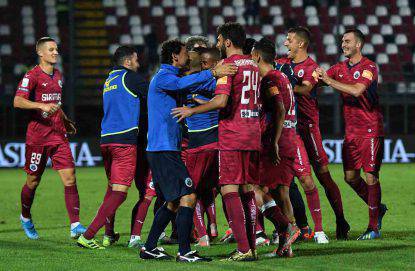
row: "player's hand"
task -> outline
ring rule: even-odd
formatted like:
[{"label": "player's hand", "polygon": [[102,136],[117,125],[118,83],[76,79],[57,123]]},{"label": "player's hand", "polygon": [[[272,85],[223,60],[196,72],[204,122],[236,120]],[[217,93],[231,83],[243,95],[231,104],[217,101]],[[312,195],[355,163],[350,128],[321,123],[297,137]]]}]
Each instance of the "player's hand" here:
[{"label": "player's hand", "polygon": [[64,121],[64,124],[67,134],[71,135],[75,135],[77,132],[76,125],[75,127],[75,122],[74,122],[71,120],[67,118],[66,118],[62,121]]},{"label": "player's hand", "polygon": [[277,141],[275,144],[274,142],[274,146],[272,154],[272,162],[276,165],[278,165],[280,163],[281,159],[279,155],[279,146]]},{"label": "player's hand", "polygon": [[51,115],[55,113],[55,112],[59,110],[60,106],[58,104],[52,103],[43,103],[40,107],[41,111],[45,112],[49,115]]},{"label": "player's hand", "polygon": [[320,67],[318,67],[317,66],[316,71],[320,80],[322,80],[324,83],[329,84],[330,77],[327,74],[325,70]]},{"label": "player's hand", "polygon": [[233,64],[217,64],[212,70],[213,73],[216,78],[220,78],[226,76],[232,76],[236,74],[238,70],[237,66]]},{"label": "player's hand", "polygon": [[179,122],[181,121],[187,117],[189,117],[193,115],[193,111],[192,108],[184,106],[183,107],[173,108],[171,114],[174,118],[178,118],[179,119],[175,122]]}]

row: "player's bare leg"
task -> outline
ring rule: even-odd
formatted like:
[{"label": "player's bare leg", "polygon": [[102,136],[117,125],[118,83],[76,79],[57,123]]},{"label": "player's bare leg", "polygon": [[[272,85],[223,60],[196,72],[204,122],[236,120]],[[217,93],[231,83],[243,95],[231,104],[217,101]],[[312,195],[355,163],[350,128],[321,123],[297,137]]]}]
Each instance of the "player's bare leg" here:
[{"label": "player's bare leg", "polygon": [[70,234],[72,238],[77,238],[87,230],[79,221],[80,204],[78,191],[76,182],[75,169],[73,168],[64,169],[58,170],[58,173],[64,186],[65,200],[66,207],[69,217],[71,225],[70,230]]},{"label": "player's bare leg", "polygon": [[314,227],[315,232],[314,239],[317,243],[321,244],[325,244],[329,242],[327,236],[323,231],[322,224],[322,216],[321,212],[320,201],[318,191],[316,186],[311,175],[307,175],[305,176],[301,176],[299,179],[302,186],[306,195],[308,205],[312,218],[314,222]]},{"label": "player's bare leg", "polygon": [[31,214],[31,208],[34,198],[36,189],[41,181],[41,176],[31,175],[27,174],[26,181],[22,188],[21,195],[21,212],[20,219],[22,227],[26,235],[30,239],[38,239],[39,237],[37,232],[34,227]]}]

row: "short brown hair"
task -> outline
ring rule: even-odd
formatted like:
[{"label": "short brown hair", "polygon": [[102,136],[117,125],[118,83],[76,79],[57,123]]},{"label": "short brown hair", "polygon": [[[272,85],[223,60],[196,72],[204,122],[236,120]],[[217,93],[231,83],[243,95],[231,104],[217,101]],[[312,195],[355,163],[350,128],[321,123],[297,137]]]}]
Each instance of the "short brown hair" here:
[{"label": "short brown hair", "polygon": [[298,26],[299,27],[290,28],[288,31],[288,33],[295,33],[301,40],[305,42],[305,43],[307,47],[310,43],[311,39],[311,32],[306,27]]},{"label": "short brown hair", "polygon": [[39,39],[36,43],[36,51],[38,51],[39,47],[46,43],[47,42],[51,42],[51,41],[56,43],[56,42],[53,38],[49,37],[43,37]]}]

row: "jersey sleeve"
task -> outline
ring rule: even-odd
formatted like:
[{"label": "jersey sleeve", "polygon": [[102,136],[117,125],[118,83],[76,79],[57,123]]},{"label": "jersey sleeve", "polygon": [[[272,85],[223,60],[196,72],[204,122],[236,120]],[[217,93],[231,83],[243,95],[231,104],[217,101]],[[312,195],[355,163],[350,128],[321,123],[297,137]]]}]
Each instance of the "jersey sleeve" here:
[{"label": "jersey sleeve", "polygon": [[335,79],[336,79],[337,71],[338,69],[337,64],[332,66],[327,70],[326,74],[327,72],[328,77]]},{"label": "jersey sleeve", "polygon": [[127,72],[125,77],[124,79],[124,83],[128,89],[136,95],[138,95],[142,98],[145,99],[147,95],[148,87],[148,85],[144,78],[137,73],[130,71],[128,72]]},{"label": "jersey sleeve", "polygon": [[215,95],[220,94],[224,94],[229,96],[231,95],[231,91],[232,85],[233,77],[228,76],[224,76],[224,77],[219,78],[216,83],[215,94]]},{"label": "jersey sleeve", "polygon": [[317,66],[315,65],[312,65],[308,66],[304,73],[304,75],[302,81],[306,81],[310,82],[312,86],[316,85],[318,82],[318,75],[316,71]]},{"label": "jersey sleeve", "polygon": [[368,64],[363,66],[361,76],[357,79],[357,83],[361,83],[365,85],[367,89],[370,85],[371,85],[373,81],[377,80],[378,76],[378,74],[377,67],[373,64]]},{"label": "jersey sleeve", "polygon": [[272,98],[275,102],[283,102],[283,99],[281,93],[281,86],[280,82],[282,81],[281,78],[276,77],[272,80],[269,80],[268,85],[267,92],[267,96]]},{"label": "jersey sleeve", "polygon": [[159,86],[162,90],[174,92],[181,91],[189,91],[189,89],[196,86],[209,81],[213,78],[213,73],[209,70],[205,70],[203,71],[182,77],[172,74],[165,74],[159,82],[160,86]]},{"label": "jersey sleeve", "polygon": [[29,73],[26,73],[22,80],[19,82],[16,93],[15,95],[18,96],[22,97],[26,99],[29,99],[30,95],[34,90],[37,84],[37,82],[36,77]]}]

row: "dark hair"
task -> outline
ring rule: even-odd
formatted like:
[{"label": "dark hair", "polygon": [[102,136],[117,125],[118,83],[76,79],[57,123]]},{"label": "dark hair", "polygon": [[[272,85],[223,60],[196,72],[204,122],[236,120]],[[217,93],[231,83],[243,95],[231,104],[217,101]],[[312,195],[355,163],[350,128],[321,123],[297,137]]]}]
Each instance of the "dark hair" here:
[{"label": "dark hair", "polygon": [[49,37],[43,37],[39,39],[36,43],[36,51],[38,50],[40,46],[41,46],[45,43],[47,42],[51,42],[51,41],[56,43],[56,42],[53,38]]},{"label": "dark hair", "polygon": [[138,53],[137,52],[135,48],[131,46],[125,45],[126,46],[121,46],[117,48],[114,54],[112,59],[113,65],[122,66],[125,60],[131,57],[134,53]]},{"label": "dark hair", "polygon": [[169,40],[162,43],[161,52],[161,58],[160,60],[161,64],[172,64],[173,62],[172,54],[179,54],[183,46],[185,46],[184,43],[176,39],[172,40]]},{"label": "dark hair", "polygon": [[269,64],[273,64],[276,56],[276,52],[275,45],[272,41],[266,38],[262,38],[254,44],[253,49],[259,52],[262,58],[265,62]]},{"label": "dark hair", "polygon": [[217,28],[217,36],[222,35],[222,36],[224,40],[229,39],[233,44],[236,48],[240,48],[242,49],[245,44],[246,37],[246,33],[244,29],[241,24],[234,22],[229,22],[222,25]]},{"label": "dark hair", "polygon": [[343,35],[349,33],[353,33],[356,38],[360,41],[362,45],[361,48],[362,48],[365,42],[365,36],[362,31],[356,28],[352,28],[350,29],[346,29],[346,30]]},{"label": "dark hair", "polygon": [[244,45],[243,50],[243,54],[246,55],[250,55],[253,47],[256,41],[254,38],[247,38]]},{"label": "dark hair", "polygon": [[198,44],[202,44],[206,47],[208,47],[209,43],[209,42],[208,38],[202,36],[194,35],[196,36],[191,36],[186,39],[185,42],[186,49],[189,51],[191,51],[195,49],[195,45]]},{"label": "dark hair", "polygon": [[220,60],[221,58],[220,52],[217,48],[213,47],[211,48],[200,48],[198,51],[200,55],[205,54],[209,54],[212,58],[216,60]]},{"label": "dark hair", "polygon": [[311,32],[306,27],[298,26],[299,27],[290,28],[288,31],[288,33],[295,33],[299,38],[305,42],[305,43],[307,47],[310,42],[311,38]]}]

